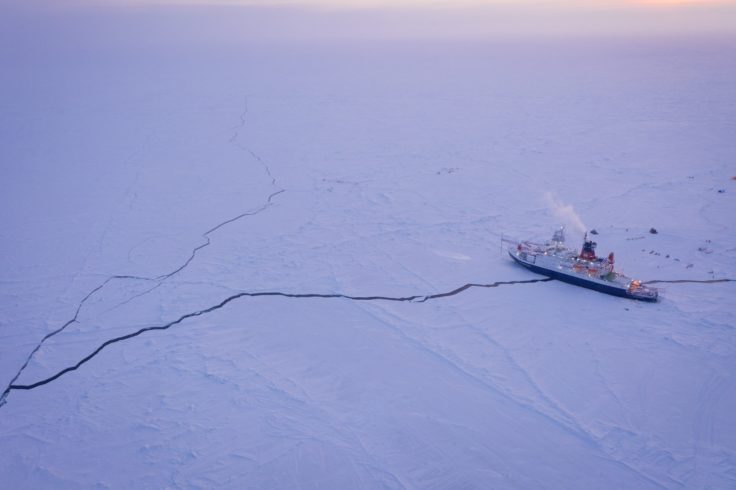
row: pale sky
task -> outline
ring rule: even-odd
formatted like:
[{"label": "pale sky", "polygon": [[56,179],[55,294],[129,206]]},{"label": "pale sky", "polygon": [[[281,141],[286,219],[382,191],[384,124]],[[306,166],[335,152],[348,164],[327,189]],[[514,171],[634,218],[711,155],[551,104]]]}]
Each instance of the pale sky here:
[{"label": "pale sky", "polygon": [[736,0],[60,0],[8,0],[22,9],[44,8],[58,12],[91,10],[95,12],[134,9],[138,11],[154,8],[161,17],[180,15],[194,17],[200,15],[214,19],[219,7],[233,9],[208,25],[216,36],[244,36],[281,39],[298,38],[331,39],[335,38],[388,39],[402,38],[475,39],[502,36],[583,36],[600,35],[613,36],[670,35],[736,35]]},{"label": "pale sky", "polygon": [[298,5],[335,8],[368,7],[386,8],[397,7],[434,8],[448,8],[488,6],[498,5],[517,6],[536,6],[541,8],[560,7],[571,7],[582,8],[636,6],[650,7],[655,6],[663,7],[690,6],[712,6],[734,4],[736,0],[108,0],[104,2],[87,0],[92,3],[129,4],[143,4],[174,5],[178,4],[201,5],[252,5],[261,6]]}]

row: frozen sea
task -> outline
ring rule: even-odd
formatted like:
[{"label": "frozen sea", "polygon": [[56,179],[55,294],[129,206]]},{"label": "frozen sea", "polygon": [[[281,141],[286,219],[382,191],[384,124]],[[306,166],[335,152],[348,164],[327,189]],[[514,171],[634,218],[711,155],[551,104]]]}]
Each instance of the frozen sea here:
[{"label": "frozen sea", "polygon": [[736,278],[736,42],[728,37],[605,39],[493,39],[481,41],[310,41],[185,37],[172,24],[164,34],[137,18],[117,30],[108,23],[18,16],[16,23],[4,20],[18,43],[0,48],[0,339],[0,470],[4,488],[530,488],[736,488],[736,283],[664,282],[658,304],[637,303],[541,278],[513,264],[502,250],[502,238],[546,239],[558,224],[567,224],[572,247],[581,239],[575,220],[596,231],[600,254],[615,250],[618,269],[646,281],[705,281]]}]

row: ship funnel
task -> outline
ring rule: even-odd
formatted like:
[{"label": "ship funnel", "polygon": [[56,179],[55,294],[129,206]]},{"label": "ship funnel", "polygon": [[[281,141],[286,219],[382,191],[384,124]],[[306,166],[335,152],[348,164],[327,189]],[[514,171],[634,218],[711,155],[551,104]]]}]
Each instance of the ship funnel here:
[{"label": "ship funnel", "polygon": [[586,232],[583,245],[579,258],[587,260],[596,260],[595,250],[597,243],[591,240],[587,240],[587,234]]}]

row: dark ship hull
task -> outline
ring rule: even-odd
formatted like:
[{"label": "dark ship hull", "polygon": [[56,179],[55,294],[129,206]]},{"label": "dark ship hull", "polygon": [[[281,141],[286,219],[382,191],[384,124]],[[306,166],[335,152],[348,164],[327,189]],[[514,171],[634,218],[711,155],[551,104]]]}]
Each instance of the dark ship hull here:
[{"label": "dark ship hull", "polygon": [[582,276],[572,273],[567,273],[544,267],[539,266],[521,259],[509,249],[509,254],[513,260],[531,271],[541,275],[543,275],[571,284],[612,295],[641,301],[656,302],[659,296],[656,293],[650,294],[638,291],[631,292],[627,287],[615,284],[607,284],[603,281],[592,280]]}]

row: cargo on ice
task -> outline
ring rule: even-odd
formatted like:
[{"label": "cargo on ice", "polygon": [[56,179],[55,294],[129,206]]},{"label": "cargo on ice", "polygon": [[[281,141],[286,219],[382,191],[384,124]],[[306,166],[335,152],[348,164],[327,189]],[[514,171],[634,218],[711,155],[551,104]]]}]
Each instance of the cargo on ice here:
[{"label": "cargo on ice", "polygon": [[586,232],[582,249],[580,253],[565,246],[564,227],[554,232],[553,239],[541,245],[527,241],[518,242],[515,247],[508,250],[510,256],[518,263],[536,273],[576,285],[613,295],[638,300],[654,302],[658,300],[658,291],[624,275],[614,271],[614,256],[612,252],[606,259],[597,257],[595,253],[596,243],[588,239]]}]

